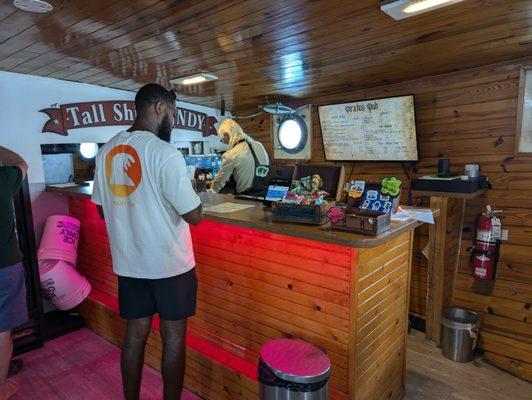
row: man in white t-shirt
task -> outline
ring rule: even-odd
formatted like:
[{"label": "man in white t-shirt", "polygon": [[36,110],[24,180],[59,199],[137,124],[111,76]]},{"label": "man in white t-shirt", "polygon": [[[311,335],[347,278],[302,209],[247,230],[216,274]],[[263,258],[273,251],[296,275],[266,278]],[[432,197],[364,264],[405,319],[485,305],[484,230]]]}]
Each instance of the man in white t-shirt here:
[{"label": "man in white t-shirt", "polygon": [[158,312],[160,319],[160,331],[163,343],[162,371],[165,400],[180,399],[185,367],[185,342],[186,318],[195,314],[197,282],[189,224],[196,225],[201,221],[201,202],[190,181],[182,154],[168,143],[176,113],[175,94],[156,84],[148,84],[140,89],[135,98],[137,117],[130,129],[119,133],[101,148],[97,156],[92,202],[96,203],[101,216],[105,218],[113,260],[113,270],[118,276],[119,305],[121,317],[127,320],[126,334],[122,350],[121,367],[125,400],[138,400],[141,380],[145,346],[150,330],[153,315]]}]

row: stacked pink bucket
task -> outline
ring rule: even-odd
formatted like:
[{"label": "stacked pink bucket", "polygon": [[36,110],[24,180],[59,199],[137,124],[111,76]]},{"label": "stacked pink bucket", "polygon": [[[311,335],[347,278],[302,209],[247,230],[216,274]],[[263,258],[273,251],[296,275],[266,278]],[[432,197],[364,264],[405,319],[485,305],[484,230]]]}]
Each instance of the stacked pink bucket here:
[{"label": "stacked pink bucket", "polygon": [[62,310],[69,310],[80,304],[90,294],[91,284],[75,270],[80,229],[80,221],[72,217],[60,215],[52,215],[47,218],[44,231],[41,240],[38,252],[39,265],[41,285],[43,293],[56,307]]}]

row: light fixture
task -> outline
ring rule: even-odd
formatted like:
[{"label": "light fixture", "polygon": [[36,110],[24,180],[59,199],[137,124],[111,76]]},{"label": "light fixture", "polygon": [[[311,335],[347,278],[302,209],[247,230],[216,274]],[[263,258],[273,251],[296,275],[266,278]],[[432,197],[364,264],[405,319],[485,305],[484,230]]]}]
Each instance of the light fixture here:
[{"label": "light fixture", "polygon": [[80,146],[80,152],[83,157],[87,159],[91,159],[95,157],[98,151],[98,145],[95,143],[81,143]]},{"label": "light fixture", "polygon": [[396,20],[399,20],[430,11],[453,4],[464,1],[465,0],[397,0],[380,6],[381,10]]},{"label": "light fixture", "polygon": [[200,73],[192,75],[171,79],[170,83],[177,85],[192,85],[201,83],[209,81],[217,80],[218,78],[217,76],[212,74],[206,73]]},{"label": "light fixture", "polygon": [[294,113],[285,117],[280,120],[277,132],[277,138],[281,149],[290,154],[294,154],[300,152],[304,147],[307,141],[308,133],[305,121],[302,117]]},{"label": "light fixture", "polygon": [[13,5],[17,8],[24,11],[38,13],[45,13],[53,11],[53,5],[43,0],[14,0]]},{"label": "light fixture", "polygon": [[262,107],[263,111],[267,112],[267,113],[275,115],[283,115],[292,114],[295,112],[291,107],[283,105],[282,103],[278,102],[275,104],[267,104],[263,106]]}]

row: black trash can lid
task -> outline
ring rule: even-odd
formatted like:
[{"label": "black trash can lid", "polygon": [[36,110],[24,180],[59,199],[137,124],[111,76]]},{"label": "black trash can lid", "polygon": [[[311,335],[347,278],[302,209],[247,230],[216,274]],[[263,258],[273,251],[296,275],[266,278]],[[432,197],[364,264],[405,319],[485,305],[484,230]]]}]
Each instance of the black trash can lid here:
[{"label": "black trash can lid", "polygon": [[266,366],[271,369],[276,376],[287,381],[299,383],[311,383],[320,382],[328,378],[330,373],[330,361],[326,354],[316,347],[310,344],[300,340],[290,339],[278,339],[267,343],[261,349],[260,357]]}]

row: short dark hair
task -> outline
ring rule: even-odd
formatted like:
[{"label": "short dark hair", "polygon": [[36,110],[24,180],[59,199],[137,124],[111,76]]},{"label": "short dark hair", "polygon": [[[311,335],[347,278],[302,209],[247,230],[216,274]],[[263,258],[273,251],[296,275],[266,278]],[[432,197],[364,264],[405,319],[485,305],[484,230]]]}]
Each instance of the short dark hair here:
[{"label": "short dark hair", "polygon": [[144,109],[156,103],[157,101],[162,100],[171,103],[175,103],[176,99],[176,95],[174,91],[165,89],[164,87],[158,84],[154,83],[150,83],[145,85],[139,89],[135,97],[135,105],[137,112],[141,112]]}]

